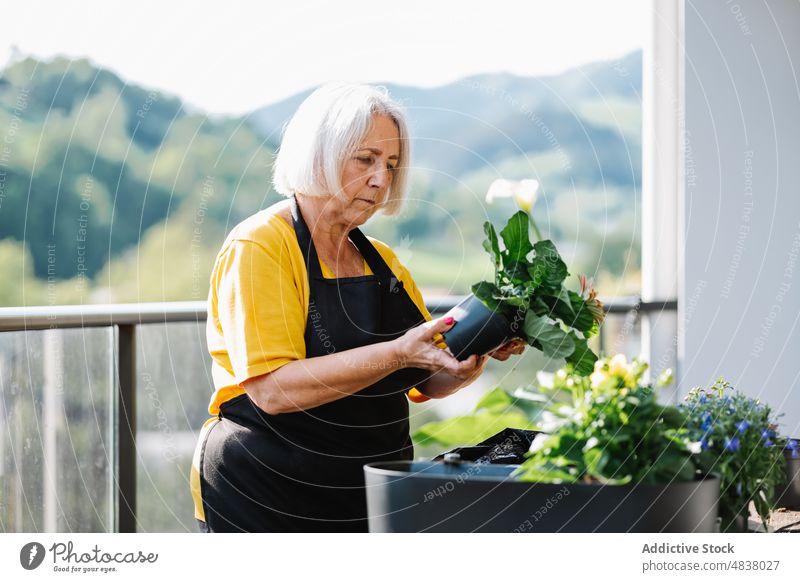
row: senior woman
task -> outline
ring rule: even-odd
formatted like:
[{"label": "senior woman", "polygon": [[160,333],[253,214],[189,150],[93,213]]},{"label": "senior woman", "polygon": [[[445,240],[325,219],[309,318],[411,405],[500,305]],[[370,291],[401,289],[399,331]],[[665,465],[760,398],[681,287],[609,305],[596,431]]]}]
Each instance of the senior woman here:
[{"label": "senior woman", "polygon": [[[432,321],[413,278],[387,245],[363,235],[358,228],[378,211],[393,215],[400,210],[407,183],[410,144],[404,112],[381,90],[363,85],[331,84],[318,89],[305,100],[287,126],[274,168],[274,187],[289,199],[255,214],[233,228],[217,257],[211,278],[207,332],[215,389],[208,411],[215,416],[204,424],[193,461],[191,483],[199,527],[204,531],[367,531],[363,465],[368,462],[413,459],[413,449],[409,434],[409,397],[443,398],[470,384],[484,370],[486,356],[457,361],[436,339],[453,324],[452,317]],[[492,354],[502,361],[523,348],[513,342]]]}]

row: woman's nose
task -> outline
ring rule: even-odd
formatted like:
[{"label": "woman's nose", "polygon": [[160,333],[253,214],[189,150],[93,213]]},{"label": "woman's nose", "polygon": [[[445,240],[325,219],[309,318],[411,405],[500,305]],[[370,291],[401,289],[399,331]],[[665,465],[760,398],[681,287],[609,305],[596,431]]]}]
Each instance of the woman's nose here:
[{"label": "woman's nose", "polygon": [[372,187],[381,188],[388,186],[391,179],[390,173],[388,169],[379,167],[372,171],[369,176],[368,185]]}]

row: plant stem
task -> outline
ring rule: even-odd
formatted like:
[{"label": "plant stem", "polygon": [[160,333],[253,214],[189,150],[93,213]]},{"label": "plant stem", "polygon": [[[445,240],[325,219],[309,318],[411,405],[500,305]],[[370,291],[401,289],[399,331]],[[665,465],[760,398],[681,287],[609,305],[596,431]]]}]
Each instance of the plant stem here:
[{"label": "plant stem", "polygon": [[529,218],[529,222],[532,227],[532,228],[537,239],[537,241],[539,241],[543,240],[541,233],[538,228],[534,219],[532,215],[532,212],[528,212]]}]

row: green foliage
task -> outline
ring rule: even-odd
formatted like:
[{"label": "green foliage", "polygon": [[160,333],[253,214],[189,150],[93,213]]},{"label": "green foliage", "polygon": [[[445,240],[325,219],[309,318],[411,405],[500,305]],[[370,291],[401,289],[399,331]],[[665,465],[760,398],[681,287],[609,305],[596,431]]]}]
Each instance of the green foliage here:
[{"label": "green foliage", "polygon": [[[527,256],[534,248],[531,244],[529,238],[529,221],[527,213],[518,210],[508,221],[504,229],[500,233],[505,245],[505,252],[502,253],[503,264],[508,266],[518,262],[524,262]],[[494,237],[494,243],[498,242]],[[485,229],[488,230],[485,224]]]},{"label": "green foliage", "polygon": [[571,290],[561,289],[558,294],[552,295],[542,295],[541,298],[549,310],[556,317],[560,319],[569,326],[581,332],[587,337],[591,337],[597,333],[597,324],[593,315],[588,308],[586,300],[579,294]]},{"label": "green foliage", "polygon": [[[41,301],[42,291],[42,285],[32,277],[32,263],[30,251],[25,244],[8,239],[0,241],[0,263],[5,273],[14,275],[14,277],[3,277],[5,284],[0,284],[0,306],[7,306],[24,304],[26,295],[31,298],[35,297]],[[33,284],[29,283],[26,288],[25,281],[33,281]]]},{"label": "green foliage", "polygon": [[[472,292],[490,309],[494,311],[500,308],[501,302],[499,298],[500,292],[496,285],[484,281],[472,285]],[[513,299],[509,299],[510,302]]]},{"label": "green foliage", "polygon": [[575,350],[575,344],[572,336],[565,332],[559,325],[551,323],[549,319],[545,316],[537,316],[533,312],[528,311],[522,328],[528,338],[534,338],[541,350],[546,356],[554,358],[565,358],[571,355]]},{"label": "green foliage", "polygon": [[531,262],[534,271],[543,275],[542,280],[536,283],[558,296],[560,292],[562,283],[569,274],[566,265],[562,260],[553,242],[549,240],[543,240],[537,242],[533,247],[535,254]]},{"label": "green foliage", "polygon": [[490,309],[501,312],[515,328],[519,328],[530,345],[552,358],[566,358],[577,374],[588,375],[592,370],[597,357],[588,346],[587,339],[595,334],[604,315],[601,304],[591,291],[587,297],[564,288],[563,284],[569,273],[553,242],[545,240],[531,244],[529,236],[529,218],[527,212],[519,211],[510,218],[500,234],[503,244],[502,250],[494,228],[490,221],[483,224],[486,237],[483,245],[492,258],[495,268],[494,282],[481,281],[472,286],[472,292]]},{"label": "green foliage", "polygon": [[127,251],[103,269],[98,278],[105,283],[104,288],[117,302],[139,302],[144,298],[153,301],[205,300],[208,295],[208,283],[219,245],[225,234],[214,223],[204,224],[199,237],[188,220],[177,219],[154,227],[147,231],[138,247]]},{"label": "green foliage", "polygon": [[500,266],[502,261],[497,235],[493,226],[489,221],[484,224],[484,231],[487,237],[483,244],[484,249],[490,254],[496,268]]},{"label": "green foliage", "polygon": [[[110,72],[98,69],[87,61],[58,58],[46,63],[27,58],[4,69],[0,88],[0,124],[7,139],[0,168],[0,238],[25,243],[30,255],[24,271],[16,270],[0,285],[9,305],[100,300],[115,301],[99,274],[105,270],[119,270],[115,265],[141,244],[150,231],[180,222],[187,237],[182,246],[194,245],[194,253],[207,261],[208,254],[217,252],[229,227],[255,211],[266,201],[273,155],[247,122],[237,119],[212,119],[202,114],[186,112],[179,98],[129,85]],[[160,299],[162,284],[172,286],[165,272],[158,272],[158,282],[133,299],[141,301]],[[161,245],[166,262],[185,260],[187,251]],[[190,283],[169,296],[188,300],[194,290]],[[88,286],[83,297],[73,292],[77,278]],[[40,291],[46,280],[48,296],[44,300]],[[25,293],[14,289],[25,278]]]},{"label": "green foliage", "polygon": [[567,363],[570,364],[575,372],[580,375],[585,376],[589,373],[595,364],[597,357],[589,347],[586,337],[582,338],[578,337],[574,332],[569,332],[575,347],[572,353],[565,358]]},{"label": "green foliage", "polygon": [[700,464],[706,471],[721,474],[720,515],[722,519],[722,531],[735,530],[735,519],[741,514],[748,516],[748,505],[752,501],[765,526],[775,502],[775,487],[785,479],[785,461],[781,439],[776,438],[775,430],[777,419],[768,405],[735,390],[721,377],[710,389],[695,388],[689,392],[682,407],[687,419],[687,424],[695,440],[700,442],[702,452],[699,457]]},{"label": "green foliage", "polygon": [[529,419],[535,410],[540,407],[536,402],[515,397],[500,388],[495,388],[484,395],[475,406],[473,414],[455,417],[441,421],[430,422],[419,428],[413,435],[413,440],[422,446],[437,444],[446,447],[474,445],[509,427],[525,429],[532,427]]},{"label": "green foliage", "polygon": [[516,473],[522,480],[557,483],[596,482],[607,484],[649,483],[668,483],[674,480],[689,481],[695,477],[696,466],[691,444],[691,437],[679,408],[658,404],[654,387],[640,384],[646,365],[636,360],[629,364],[623,356],[598,361],[594,372],[589,378],[572,372],[569,367],[558,371],[541,390],[550,397],[549,413],[555,424],[549,435],[541,434],[534,442],[530,456]]}]

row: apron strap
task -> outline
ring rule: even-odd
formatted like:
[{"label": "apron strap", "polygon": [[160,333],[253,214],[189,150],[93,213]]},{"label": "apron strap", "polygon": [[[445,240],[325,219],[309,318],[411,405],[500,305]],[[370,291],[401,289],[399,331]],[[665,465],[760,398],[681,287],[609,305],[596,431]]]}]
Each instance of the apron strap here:
[{"label": "apron strap", "polygon": [[[373,272],[378,278],[381,285],[385,284],[389,285],[389,290],[397,293],[402,286],[402,282],[398,280],[375,247],[358,228],[354,228],[349,234],[350,239],[362,255]],[[310,231],[303,217],[295,196],[292,196],[290,206],[295,232],[310,276],[321,278],[323,277],[319,260]]]},{"label": "apron strap", "polygon": [[388,280],[394,277],[393,273],[374,246],[358,228],[354,228],[349,234],[350,239],[365,259],[375,275],[384,280]]},{"label": "apron strap", "polygon": [[290,207],[294,228],[300,248],[304,258],[309,277],[318,278],[323,278],[319,259],[310,232],[297,203],[296,197],[292,195]]}]

